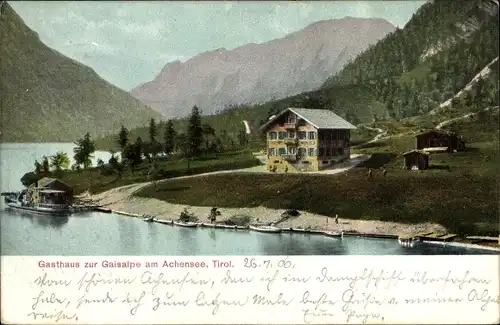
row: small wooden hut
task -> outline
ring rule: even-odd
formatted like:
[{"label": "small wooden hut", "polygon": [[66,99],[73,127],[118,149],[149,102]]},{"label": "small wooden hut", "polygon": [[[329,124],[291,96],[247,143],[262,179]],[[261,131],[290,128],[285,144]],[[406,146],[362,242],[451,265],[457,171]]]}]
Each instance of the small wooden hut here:
[{"label": "small wooden hut", "polygon": [[456,133],[443,130],[434,129],[419,133],[415,136],[416,140],[415,147],[416,149],[431,152],[448,152],[465,151],[465,141],[460,137]]},{"label": "small wooden hut", "polygon": [[405,153],[402,155],[404,158],[404,169],[411,170],[424,170],[428,168],[429,166],[429,154],[423,151],[415,149]]}]

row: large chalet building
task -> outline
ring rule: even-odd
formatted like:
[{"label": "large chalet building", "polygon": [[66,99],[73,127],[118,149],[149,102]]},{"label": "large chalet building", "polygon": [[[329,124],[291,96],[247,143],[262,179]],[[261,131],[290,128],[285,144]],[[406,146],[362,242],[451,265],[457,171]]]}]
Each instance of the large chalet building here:
[{"label": "large chalet building", "polygon": [[317,171],[328,167],[340,161],[350,158],[350,131],[357,128],[353,125],[329,110],[323,109],[289,108],[272,117],[261,127],[261,131],[267,133],[267,168],[271,171],[278,172]]}]

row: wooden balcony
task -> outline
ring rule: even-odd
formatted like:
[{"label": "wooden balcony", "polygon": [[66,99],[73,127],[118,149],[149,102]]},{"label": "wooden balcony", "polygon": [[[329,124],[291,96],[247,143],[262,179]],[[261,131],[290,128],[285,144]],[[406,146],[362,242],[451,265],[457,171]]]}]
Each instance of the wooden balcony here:
[{"label": "wooden balcony", "polygon": [[284,154],[286,155],[282,155],[282,158],[288,161],[297,161],[297,154]]},{"label": "wooden balcony", "polygon": [[295,122],[293,123],[284,123],[284,128],[288,130],[295,130],[297,126],[297,123]]},{"label": "wooden balcony", "polygon": [[285,138],[284,140],[284,144],[287,145],[297,145],[298,141],[298,139],[296,138]]}]

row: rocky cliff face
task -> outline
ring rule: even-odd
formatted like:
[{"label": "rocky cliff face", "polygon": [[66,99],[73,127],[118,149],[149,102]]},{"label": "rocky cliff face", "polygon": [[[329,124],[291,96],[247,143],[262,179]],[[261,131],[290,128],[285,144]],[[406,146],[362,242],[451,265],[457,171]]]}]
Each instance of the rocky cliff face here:
[{"label": "rocky cliff face", "polygon": [[393,25],[383,19],[364,19],[347,17],[343,19],[330,20],[317,22],[287,36],[261,44],[248,44],[231,50],[219,49],[200,54],[184,62],[176,61],[167,64],[154,80],[137,87],[130,92],[135,97],[168,117],[182,117],[188,114],[193,105],[198,105],[205,114],[211,114],[231,105],[262,102],[316,89],[331,75],[338,71],[351,59],[395,29]]}]

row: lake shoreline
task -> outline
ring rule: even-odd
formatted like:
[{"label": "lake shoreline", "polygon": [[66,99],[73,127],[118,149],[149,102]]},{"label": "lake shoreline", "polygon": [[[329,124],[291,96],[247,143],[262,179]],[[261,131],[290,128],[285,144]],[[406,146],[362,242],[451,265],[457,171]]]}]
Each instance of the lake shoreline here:
[{"label": "lake shoreline", "polygon": [[[409,224],[376,220],[367,220],[345,219],[339,216],[338,224],[334,223],[334,218],[305,211],[300,211],[300,216],[291,218],[275,225],[288,233],[292,229],[305,229],[312,230],[311,234],[321,234],[327,231],[343,233],[347,236],[355,236],[371,238],[377,238],[396,239],[400,236],[432,232],[447,233],[447,229],[438,224],[428,222],[416,224]],[[134,194],[144,187],[153,183],[146,182],[119,187],[97,194],[84,193],[80,197],[98,202],[101,206],[115,213],[132,217],[140,217],[145,214],[154,216],[159,223],[178,219],[179,215],[185,208],[198,217],[200,223],[209,223],[208,217],[211,207],[201,206],[189,206],[171,203],[153,198],[136,197]],[[219,208],[221,215],[217,218],[217,222],[223,222],[235,216],[248,216],[251,224],[269,224],[279,220],[284,210],[272,209],[260,206],[259,207]],[[441,245],[500,252],[500,247],[468,243],[454,242],[443,242],[433,241],[428,243],[434,245]]]},{"label": "lake shoreline", "polygon": [[[110,210],[123,212],[133,215],[141,216],[145,214],[154,216],[160,220],[176,220],[185,208],[199,218],[199,222],[208,222],[208,217],[211,207],[199,206],[189,206],[167,202],[153,198],[146,198],[134,196],[137,191],[151,183],[147,182],[119,187],[97,194],[84,193],[81,198],[89,199]],[[331,231],[389,236],[407,235],[428,232],[447,232],[443,226],[429,222],[416,224],[408,224],[376,220],[365,220],[345,219],[339,216],[338,225],[334,221],[333,216],[325,216],[304,211],[300,211],[300,216],[291,218],[276,225],[281,228],[308,228],[312,230]],[[260,206],[259,207],[219,208],[221,215],[217,218],[217,222],[223,222],[234,216],[248,216],[251,224],[263,224],[277,222],[284,210],[272,209]]]}]

